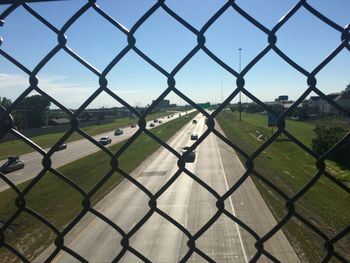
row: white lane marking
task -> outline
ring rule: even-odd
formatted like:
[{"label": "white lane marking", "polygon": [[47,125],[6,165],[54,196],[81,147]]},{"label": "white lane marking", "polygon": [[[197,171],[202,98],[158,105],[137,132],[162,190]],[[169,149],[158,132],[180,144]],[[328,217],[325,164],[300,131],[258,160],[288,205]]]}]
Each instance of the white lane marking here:
[{"label": "white lane marking", "polygon": [[[93,225],[97,222],[97,219],[101,219],[99,217],[95,217],[77,236],[69,243],[69,246],[71,246],[79,239],[89,230],[91,229]],[[64,254],[63,252],[60,252],[53,260],[52,262],[54,263],[59,261]],[[111,203],[107,203],[102,209],[104,211],[114,205],[114,203],[110,202]],[[155,189],[158,189],[160,184],[163,182],[160,179],[157,184]],[[132,225],[131,229],[135,228],[136,222]],[[104,199],[103,199],[99,202],[103,202]],[[106,195],[104,198],[105,198],[108,196]]]},{"label": "white lane marking", "polygon": [[[222,172],[226,186],[227,190],[229,190],[229,186],[228,185],[226,176],[222,161],[221,156],[219,149],[218,143],[216,138],[214,138],[216,143],[216,147],[218,154],[222,171]],[[243,243],[240,231],[237,223],[235,221],[235,223],[239,238],[243,253],[244,254],[245,262],[248,263],[248,261],[245,249]],[[229,198],[229,199],[232,211],[234,216],[236,217],[236,215],[235,211],[231,197],[230,195]]]},{"label": "white lane marking", "polygon": [[[70,246],[74,244],[72,243],[75,243],[81,236],[86,233],[88,229],[89,230],[91,226],[95,223],[98,218],[96,217],[87,225],[89,226],[87,226],[79,233],[77,237],[74,238],[69,245]],[[52,260],[52,263],[58,262],[64,254],[64,252],[62,251],[58,253],[60,254],[55,255],[57,256]]]}]

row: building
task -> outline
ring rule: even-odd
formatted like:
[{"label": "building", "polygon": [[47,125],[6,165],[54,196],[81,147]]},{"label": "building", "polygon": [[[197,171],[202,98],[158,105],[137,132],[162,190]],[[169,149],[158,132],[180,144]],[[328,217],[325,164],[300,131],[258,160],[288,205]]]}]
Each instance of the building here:
[{"label": "building", "polygon": [[[327,101],[318,96],[312,96],[309,98],[308,105],[308,113],[311,115],[319,116],[336,115],[341,115],[341,112]],[[350,110],[350,83],[345,90],[341,92],[333,93],[326,95],[328,99],[332,100],[344,108],[348,110]]]},{"label": "building", "polygon": [[345,90],[346,91],[341,92],[340,95],[335,98],[334,101],[338,103],[339,105],[348,110],[350,110],[350,83]]}]

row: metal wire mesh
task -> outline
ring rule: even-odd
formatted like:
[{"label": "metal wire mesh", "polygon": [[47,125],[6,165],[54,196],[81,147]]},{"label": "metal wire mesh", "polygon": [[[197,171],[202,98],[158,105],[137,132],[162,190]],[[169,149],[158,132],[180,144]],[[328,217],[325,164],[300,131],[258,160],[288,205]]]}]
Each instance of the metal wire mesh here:
[{"label": "metal wire mesh", "polygon": [[[17,194],[16,203],[17,210],[0,227],[0,246],[10,251],[25,263],[30,261],[6,241],[4,233],[19,216],[25,213],[49,227],[55,234],[55,249],[46,261],[52,260],[59,252],[63,250],[82,262],[87,262],[84,258],[64,244],[66,236],[88,212],[94,214],[113,228],[123,237],[121,244],[123,248],[114,261],[121,259],[128,251],[143,261],[150,262],[147,258],[129,244],[129,240],[147,221],[155,213],[159,214],[187,236],[188,251],[180,261],[186,262],[194,252],[208,262],[214,261],[196,246],[196,242],[223,213],[253,236],[255,240],[256,253],[250,261],[255,262],[263,255],[275,262],[279,262],[276,257],[264,249],[264,244],[293,217],[297,219],[323,240],[326,254],[323,260],[325,262],[335,258],[342,262],[348,262],[346,258],[335,250],[335,244],[350,232],[349,225],[333,236],[328,236],[312,222],[296,211],[294,205],[300,199],[316,184],[321,177],[327,177],[341,188],[349,195],[350,188],[325,171],[325,161],[336,148],[341,146],[350,137],[349,133],[327,152],[320,156],[310,149],[285,129],[285,119],[312,91],[318,95],[349,118],[350,112],[329,98],[317,88],[317,74],[344,49],[350,51],[350,25],[342,27],[317,11],[305,1],[300,1],[278,21],[271,31],[248,14],[233,1],[228,1],[198,30],[167,6],[166,1],[159,0],[128,30],[106,12],[101,9],[94,0],[85,2],[81,8],[59,29],[52,24],[31,8],[26,2],[37,2],[35,1],[2,1],[2,4],[10,4],[0,16],[2,26],[6,26],[5,19],[21,6],[57,36],[57,44],[31,71],[11,55],[0,49],[0,55],[6,59],[28,76],[29,86],[12,104],[9,108],[0,107],[1,111],[0,123],[1,131],[0,138],[11,133],[42,155],[42,170],[22,191],[0,172],[0,178],[8,184]],[[268,112],[277,115],[271,108],[245,89],[245,76],[254,66],[259,61],[270,52],[274,52],[307,79],[307,88],[294,104],[280,115],[277,122],[278,131],[252,154],[248,154],[226,138],[215,127],[214,118],[241,92]],[[222,196],[185,167],[185,156],[181,156],[178,152],[146,128],[146,117],[170,92],[174,93],[208,118],[206,131],[191,147],[192,151],[206,139],[209,134],[214,134],[246,159],[245,163],[246,171],[236,183]],[[340,34],[339,46],[310,72],[306,70],[278,48],[276,34],[284,25],[302,7]],[[239,73],[224,62],[206,47],[205,33],[222,14],[230,7],[267,36],[267,46]],[[282,133],[298,146],[317,160],[316,166],[317,172],[307,184],[291,198],[275,185],[254,169],[254,160]],[[162,9],[182,26],[191,32],[198,43],[178,64],[171,72],[165,70],[137,47],[135,33],[158,9]],[[176,88],[176,75],[191,59],[200,50],[235,78],[237,87],[210,116],[192,100]],[[79,128],[78,117],[89,104],[104,91],[138,117],[139,130],[114,154]],[[73,50],[67,46],[66,32],[87,10],[93,10],[125,36],[127,44],[121,52],[113,58],[106,68],[101,72],[83,59]],[[40,88],[40,80],[36,76],[59,51],[64,51],[88,70],[99,78],[99,87],[74,113]],[[137,55],[167,78],[168,86],[146,111],[142,114],[109,88],[107,75],[130,51],[134,51]],[[256,232],[226,209],[224,203],[245,181],[250,176],[255,176],[283,199],[288,213],[265,236],[259,236]],[[34,90],[47,98],[70,117],[70,128],[60,140],[47,152],[15,129],[11,114],[23,99]],[[111,169],[90,192],[86,192],[77,184],[51,166],[51,157],[57,147],[74,133],[75,131],[105,152],[111,158]],[[217,212],[194,236],[182,225],[157,207],[157,200],[176,180],[181,173],[185,173],[213,195],[217,200]],[[144,132],[178,158],[178,170],[171,179],[154,195],[135,179],[119,167],[118,159],[138,137]],[[90,199],[115,171],[131,182],[149,197],[149,211],[130,231],[126,232],[91,206]],[[62,232],[47,219],[26,205],[26,196],[48,171],[68,184],[84,198],[82,211]]]}]

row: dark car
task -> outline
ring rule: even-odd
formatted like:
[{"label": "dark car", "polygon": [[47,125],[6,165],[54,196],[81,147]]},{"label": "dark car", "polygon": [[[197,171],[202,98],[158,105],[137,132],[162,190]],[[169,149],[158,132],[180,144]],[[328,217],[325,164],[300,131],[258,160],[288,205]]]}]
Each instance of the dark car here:
[{"label": "dark car", "polygon": [[4,173],[8,173],[12,172],[16,170],[23,169],[25,165],[23,160],[20,160],[18,156],[9,156],[7,162],[3,164],[0,168],[0,172]]},{"label": "dark car", "polygon": [[63,150],[67,148],[67,146],[64,142],[63,144],[59,145],[57,149],[58,151]]},{"label": "dark car", "polygon": [[197,120],[193,120],[192,123],[193,124],[197,124]]},{"label": "dark car", "polygon": [[156,119],[154,119],[153,122],[156,123],[159,121]]},{"label": "dark car", "polygon": [[[195,155],[196,157],[195,151],[193,151],[189,153],[185,159],[185,162],[193,163],[195,160]],[[190,147],[184,147],[182,151],[182,155],[183,155],[188,152],[188,151]]]},{"label": "dark car", "polygon": [[122,135],[123,134],[123,130],[120,128],[119,128],[115,130],[114,135]]},{"label": "dark car", "polygon": [[108,137],[102,137],[99,141],[99,143],[103,144],[101,145],[106,145],[111,143],[113,141]]},{"label": "dark car", "polygon": [[161,123],[159,124],[163,123],[162,120],[159,120],[158,123]]},{"label": "dark car", "polygon": [[193,133],[192,135],[191,133],[191,140],[198,140],[198,134]]},{"label": "dark car", "polygon": [[132,124],[131,127],[131,128],[135,128],[136,126],[136,124]]},{"label": "dark car", "polygon": [[150,127],[155,127],[155,124],[154,123],[150,123]]}]

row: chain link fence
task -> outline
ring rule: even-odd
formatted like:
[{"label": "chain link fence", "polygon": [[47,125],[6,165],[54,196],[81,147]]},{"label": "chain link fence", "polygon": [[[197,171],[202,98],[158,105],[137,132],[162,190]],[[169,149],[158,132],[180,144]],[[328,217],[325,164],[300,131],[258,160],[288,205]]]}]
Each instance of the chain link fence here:
[{"label": "chain link fence", "polygon": [[[6,20],[17,8],[21,6],[57,36],[57,44],[33,69],[29,69],[11,55],[0,48],[0,55],[28,76],[29,86],[8,108],[0,107],[0,139],[10,133],[23,141],[42,156],[42,171],[21,191],[12,181],[0,172],[0,178],[8,184],[17,194],[16,203],[17,210],[0,225],[0,247],[9,251],[24,262],[30,262],[22,253],[8,242],[5,233],[20,215],[26,214],[46,225],[55,235],[55,243],[56,248],[48,258],[47,262],[51,261],[60,251],[64,251],[82,262],[87,262],[84,258],[64,244],[65,237],[89,211],[117,231],[122,237],[122,251],[116,256],[115,261],[121,260],[126,252],[130,252],[142,261],[149,262],[147,258],[129,244],[129,240],[147,221],[153,213],[158,213],[188,237],[188,251],[180,261],[186,262],[194,252],[205,261],[214,262],[211,258],[197,247],[195,241],[209,229],[222,214],[226,215],[255,238],[256,253],[250,261],[255,263],[263,255],[274,262],[279,262],[276,257],[264,249],[264,244],[292,218],[297,219],[322,240],[326,252],[323,263],[335,259],[345,263],[350,259],[335,250],[337,242],[349,234],[350,225],[332,236],[328,236],[312,222],[296,211],[294,205],[300,199],[318,182],[321,177],[326,177],[349,195],[349,187],[326,171],[325,161],[337,147],[341,147],[350,136],[349,132],[331,149],[320,156],[305,145],[285,129],[285,119],[312,91],[349,118],[350,112],[332,100],[317,88],[317,74],[343,50],[350,51],[350,25],[340,26],[316,10],[305,1],[298,1],[293,8],[285,14],[271,30],[267,28],[243,10],[233,1],[228,1],[198,30],[170,8],[164,0],[159,0],[128,30],[116,20],[98,6],[94,0],[83,2],[82,6],[61,28],[57,28],[33,9],[26,3],[39,1],[2,0],[0,4],[9,4],[0,16],[2,28],[6,26]],[[307,88],[294,104],[279,115],[277,123],[278,130],[250,156],[215,129],[214,118],[241,92],[268,112],[277,115],[271,108],[256,97],[245,88],[245,75],[265,56],[270,52],[274,52],[307,79]],[[194,150],[211,133],[215,135],[245,158],[246,171],[236,183],[222,196],[185,167],[185,158],[174,149],[146,128],[146,116],[171,92],[175,93],[183,100],[208,118],[206,131],[189,149]],[[339,33],[339,45],[315,68],[310,73],[278,48],[276,34],[301,7]],[[205,33],[227,9],[233,9],[246,20],[267,36],[267,46],[239,73],[216,56],[206,45]],[[308,183],[301,188],[294,196],[290,197],[261,174],[254,170],[254,160],[282,134],[316,159],[317,172]],[[182,26],[192,33],[197,40],[197,44],[180,62],[172,71],[168,72],[137,47],[135,33],[158,9],[162,9]],[[95,98],[104,91],[138,117],[139,130],[114,154],[80,129],[78,117]],[[200,50],[236,79],[236,87],[217,109],[210,115],[176,87],[176,75],[191,59]],[[121,52],[113,58],[107,67],[101,72],[82,58],[79,54],[67,46],[66,31],[88,10],[95,11],[108,23],[114,26],[116,30],[122,32],[127,40],[127,44]],[[36,76],[59,51],[65,52],[99,79],[99,87],[74,113],[40,88],[40,80]],[[143,114],[141,113],[109,88],[107,75],[131,50],[167,78],[168,86]],[[157,200],[182,172],[186,174],[217,198],[217,213],[193,236],[187,229],[157,207]],[[245,181],[250,176],[254,176],[283,199],[288,212],[276,226],[263,236],[259,236],[256,232],[226,209],[224,203]],[[15,129],[11,114],[25,97],[34,91],[47,98],[70,117],[70,128],[60,140],[47,152]],[[178,158],[178,170],[171,180],[155,194],[150,193],[144,186],[119,167],[118,159],[142,133],[145,133]],[[106,153],[111,159],[111,169],[90,192],[86,192],[69,178],[52,167],[51,157],[57,147],[73,134],[75,131]],[[118,172],[148,196],[150,212],[137,223],[130,232],[126,232],[117,225],[94,209],[91,205],[90,199],[114,172]],[[46,172],[50,172],[68,184],[83,197],[82,212],[61,231],[47,219],[26,205],[26,197],[40,181]]]}]

